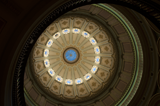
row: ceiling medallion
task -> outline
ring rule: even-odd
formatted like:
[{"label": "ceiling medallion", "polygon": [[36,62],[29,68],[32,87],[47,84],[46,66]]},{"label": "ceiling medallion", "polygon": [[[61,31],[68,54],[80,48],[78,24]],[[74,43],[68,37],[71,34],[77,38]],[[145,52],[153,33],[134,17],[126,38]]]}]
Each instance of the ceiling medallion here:
[{"label": "ceiling medallion", "polygon": [[76,49],[72,48],[68,48],[64,53],[63,57],[66,62],[72,64],[76,62],[79,58],[79,54]]},{"label": "ceiling medallion", "polygon": [[[38,80],[44,87],[44,88],[48,88],[49,95],[54,94],[61,99],[65,100],[72,98],[75,102],[85,97],[91,97],[92,95],[96,95],[99,90],[104,87],[104,84],[108,78],[110,74],[109,74],[112,69],[114,65],[113,48],[112,43],[109,42],[109,38],[105,31],[92,21],[88,21],[84,18],[74,17],[76,18],[65,18],[61,19],[55,23],[50,25],[42,34],[36,43],[35,48],[33,51],[33,59],[36,61],[33,61],[34,65],[34,70],[35,74],[39,76]],[[103,49],[108,46],[107,50]],[[72,26],[68,23],[73,23]],[[103,61],[109,61],[106,63]],[[103,73],[103,76],[100,74]]]},{"label": "ceiling medallion", "polygon": [[82,53],[80,49],[79,48],[79,47],[71,45],[70,45],[66,47],[62,50],[61,55],[61,59],[65,65],[66,64],[68,66],[72,66],[70,67],[76,66],[79,62],[80,64],[80,62],[82,59]]}]

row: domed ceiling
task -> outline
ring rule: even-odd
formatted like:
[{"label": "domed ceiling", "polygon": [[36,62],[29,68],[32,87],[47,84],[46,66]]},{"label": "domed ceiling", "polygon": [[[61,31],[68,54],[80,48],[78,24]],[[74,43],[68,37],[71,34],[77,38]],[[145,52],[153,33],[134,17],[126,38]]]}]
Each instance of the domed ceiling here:
[{"label": "domed ceiling", "polygon": [[36,105],[40,104],[44,106],[59,105],[71,106],[82,105],[95,105],[99,106],[104,105],[108,106],[113,105],[128,104],[132,98],[136,91],[140,81],[142,72],[143,61],[143,57],[140,43],[137,35],[133,27],[121,13],[109,5],[107,4],[101,4],[97,5],[89,5],[78,8],[71,11],[65,14],[55,21],[48,26],[43,32],[38,39],[30,55],[26,68],[24,80],[24,88],[26,100],[30,105],[30,103]]},{"label": "domed ceiling", "polygon": [[44,87],[49,87],[49,90],[54,94],[58,95],[62,95],[67,98],[76,98],[73,100],[79,101],[79,97],[83,97],[90,96],[97,91],[99,91],[104,85],[109,77],[114,65],[115,56],[112,44],[111,39],[102,28],[101,30],[99,26],[93,22],[83,18],[77,17],[69,17],[60,19],[56,22],[52,23],[40,37],[37,42],[35,47],[33,51],[33,57],[34,71],[38,76],[40,80]]}]

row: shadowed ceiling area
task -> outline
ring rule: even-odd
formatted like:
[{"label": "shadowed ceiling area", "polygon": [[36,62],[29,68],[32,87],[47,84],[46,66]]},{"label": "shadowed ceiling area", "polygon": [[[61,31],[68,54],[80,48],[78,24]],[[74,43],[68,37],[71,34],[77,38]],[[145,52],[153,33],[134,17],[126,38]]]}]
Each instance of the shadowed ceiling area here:
[{"label": "shadowed ceiling area", "polygon": [[160,38],[159,21],[159,1],[131,1],[133,0],[125,1],[109,1],[106,3],[103,1],[80,1],[68,1],[36,0],[34,1],[4,0],[0,2],[1,13],[0,18],[1,49],[0,53],[1,57],[0,61],[2,66],[2,76],[1,99],[2,97],[1,103],[7,106],[10,105],[25,106],[128,106],[158,106],[159,104],[160,81],[159,66],[159,36]]}]

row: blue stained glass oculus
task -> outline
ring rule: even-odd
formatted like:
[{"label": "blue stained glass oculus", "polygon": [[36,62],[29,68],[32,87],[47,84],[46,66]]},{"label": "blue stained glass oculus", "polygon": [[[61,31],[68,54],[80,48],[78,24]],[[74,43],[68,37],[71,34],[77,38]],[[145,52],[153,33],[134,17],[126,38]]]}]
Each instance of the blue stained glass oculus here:
[{"label": "blue stained glass oculus", "polygon": [[68,84],[72,83],[70,82],[72,81],[67,81]]},{"label": "blue stained glass oculus", "polygon": [[52,45],[53,41],[51,39],[47,42],[46,46],[49,47]]},{"label": "blue stained glass oculus", "polygon": [[46,49],[44,51],[44,57],[48,57],[49,53],[49,51],[50,50]]},{"label": "blue stained glass oculus", "polygon": [[93,68],[94,73],[96,70],[96,68]]},{"label": "blue stained glass oculus", "polygon": [[89,74],[88,76],[87,74],[86,79],[90,78]]},{"label": "blue stained glass oculus", "polygon": [[51,72],[50,70],[50,74],[53,74],[52,70]]},{"label": "blue stained glass oculus", "polygon": [[49,69],[48,72],[52,77],[56,74],[55,73],[53,69]]},{"label": "blue stained glass oculus", "polygon": [[95,41],[96,40],[92,39],[92,42],[95,43]]},{"label": "blue stained glass oculus", "polygon": [[55,37],[59,36],[57,35],[59,34],[55,34]]},{"label": "blue stained glass oculus", "polygon": [[97,58],[96,61],[99,62],[99,58]]},{"label": "blue stained glass oculus", "polygon": [[99,50],[100,49],[96,48],[96,51],[99,52]]},{"label": "blue stained glass oculus", "polygon": [[70,85],[74,84],[73,83],[71,79],[66,79],[65,82],[65,84]]},{"label": "blue stained glass oculus", "polygon": [[73,30],[76,32],[78,32],[78,29]]},{"label": "blue stained glass oculus", "polygon": [[77,52],[76,54],[75,50],[70,49],[66,51],[65,56],[65,58],[68,59],[66,60],[71,62],[74,61],[77,57]]},{"label": "blue stained glass oculus", "polygon": [[86,36],[89,34],[85,33],[83,34]]},{"label": "blue stained glass oculus", "polygon": [[44,62],[45,67],[49,67],[50,65],[50,63],[48,59],[45,59]]},{"label": "blue stained glass oculus", "polygon": [[61,78],[58,77],[57,80],[60,81],[61,81]]},{"label": "blue stained glass oculus", "polygon": [[51,41],[50,42],[49,40],[48,45],[51,45]]},{"label": "blue stained glass oculus", "polygon": [[48,62],[46,60],[45,64],[48,65]]},{"label": "blue stained glass oculus", "polygon": [[88,80],[92,77],[90,73],[89,73],[85,75],[84,78],[86,80]]},{"label": "blue stained glass oculus", "polygon": [[69,31],[67,30],[66,28],[64,31],[65,33]]},{"label": "blue stained glass oculus", "polygon": [[47,53],[49,52],[45,51],[45,55],[49,54]]},{"label": "blue stained glass oculus", "polygon": [[81,81],[82,80],[77,80],[77,83],[80,83]]}]

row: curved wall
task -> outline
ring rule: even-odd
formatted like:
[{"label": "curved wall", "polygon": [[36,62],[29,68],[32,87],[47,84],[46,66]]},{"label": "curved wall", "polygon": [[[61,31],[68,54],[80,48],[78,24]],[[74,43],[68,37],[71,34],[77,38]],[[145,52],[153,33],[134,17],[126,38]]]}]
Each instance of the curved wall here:
[{"label": "curved wall", "polygon": [[[33,30],[44,17],[49,13],[50,13],[51,9],[58,7],[58,5],[64,3],[64,1],[53,1],[49,0],[43,1],[38,0],[34,1],[24,1],[22,2],[18,0],[10,1],[12,0],[4,0],[0,2],[0,8],[1,13],[0,24],[1,43],[0,47],[1,49],[0,54],[1,56],[0,63],[2,67],[2,71],[0,79],[2,81],[1,83],[0,98],[4,98],[2,99],[1,100],[1,105],[5,104],[6,105],[11,105],[12,102],[11,97],[12,82],[14,71],[14,67],[15,65],[21,49],[26,39],[28,34],[30,34]],[[144,75],[143,77],[143,81],[144,83],[140,85],[140,88],[137,93],[140,95],[135,95],[135,96],[132,102],[131,100],[131,105],[135,103],[141,104],[140,101],[145,101],[147,96],[146,95],[148,91],[147,89],[143,91],[144,88],[149,88],[144,85],[147,85],[147,82],[156,82],[152,80],[151,79],[155,76],[156,78],[156,73],[150,66],[153,60],[151,61],[145,60],[146,62],[146,66],[145,70],[151,69],[150,70],[150,72],[146,71],[145,77]],[[146,34],[141,33],[142,36],[140,38],[145,50],[146,50],[145,58],[154,59],[157,57],[149,57],[147,56],[151,54],[156,56],[157,54],[156,45],[150,43],[153,41],[158,39],[150,35],[150,36],[147,37],[143,36]],[[141,28],[138,27],[141,22],[142,21],[138,21],[134,23],[137,28],[139,33],[141,32]],[[125,17],[130,17],[132,20],[132,16],[127,16]],[[150,89],[152,85],[148,85]],[[137,18],[137,20],[142,20],[138,18]],[[150,32],[154,32],[155,35],[155,33],[153,30]],[[158,61],[155,62],[158,64]],[[156,34],[157,36],[160,34]],[[151,40],[150,37],[151,36],[152,38]],[[141,100],[138,102],[136,101]]]}]

